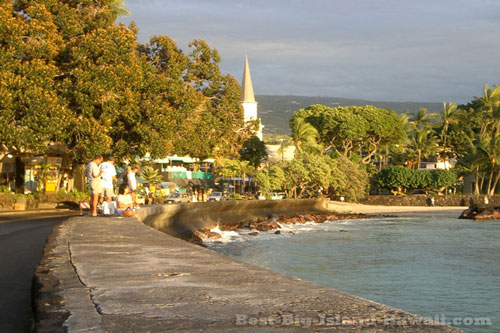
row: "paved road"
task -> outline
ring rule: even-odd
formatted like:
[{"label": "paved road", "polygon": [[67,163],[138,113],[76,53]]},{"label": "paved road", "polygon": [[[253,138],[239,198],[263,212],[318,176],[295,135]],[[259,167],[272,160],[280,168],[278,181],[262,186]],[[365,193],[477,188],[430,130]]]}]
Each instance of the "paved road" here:
[{"label": "paved road", "polygon": [[36,213],[4,215],[0,215],[0,324],[0,332],[31,332],[33,316],[31,308],[31,282],[34,270],[41,258],[46,239],[55,225],[77,213],[65,211],[67,212]]}]

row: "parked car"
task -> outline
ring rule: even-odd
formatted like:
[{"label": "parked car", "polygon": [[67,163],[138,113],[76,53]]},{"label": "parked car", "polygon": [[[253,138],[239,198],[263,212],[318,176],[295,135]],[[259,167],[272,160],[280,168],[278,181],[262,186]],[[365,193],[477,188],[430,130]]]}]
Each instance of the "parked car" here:
[{"label": "parked car", "polygon": [[207,201],[223,201],[227,199],[223,194],[222,192],[213,192],[208,196]]},{"label": "parked car", "polygon": [[271,200],[281,200],[285,198],[285,194],[284,193],[280,193],[274,192],[271,195]]},{"label": "parked car", "polygon": [[191,197],[187,194],[186,193],[174,192],[164,200],[164,202],[169,204],[172,203],[191,202],[192,201]]}]

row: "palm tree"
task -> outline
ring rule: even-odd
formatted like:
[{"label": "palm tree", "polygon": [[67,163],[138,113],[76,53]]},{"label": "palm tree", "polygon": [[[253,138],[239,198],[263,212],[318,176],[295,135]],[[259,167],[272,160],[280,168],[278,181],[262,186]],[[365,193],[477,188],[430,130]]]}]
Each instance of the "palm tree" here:
[{"label": "palm tree", "polygon": [[230,160],[230,162],[227,166],[228,171],[231,173],[233,180],[233,185],[234,189],[233,190],[235,194],[236,188],[236,175],[239,175],[241,171],[238,161]]},{"label": "palm tree", "polygon": [[436,118],[437,115],[433,113],[428,113],[428,110],[425,108],[420,108],[418,112],[412,117],[412,121],[411,122],[415,125],[415,129],[418,130],[428,127],[431,121],[431,119]]},{"label": "palm tree", "polygon": [[447,138],[449,126],[456,121],[454,114],[457,109],[457,105],[452,103],[448,103],[444,102],[443,105],[443,113],[439,115],[440,120],[442,125],[442,129],[440,135],[441,142],[442,146],[443,155],[447,158],[447,154],[446,156],[448,145]]},{"label": "palm tree", "polygon": [[39,176],[40,190],[41,192],[45,192],[47,179],[51,169],[52,165],[48,163],[43,163],[45,164],[42,164],[40,169]]},{"label": "palm tree", "polygon": [[147,183],[151,184],[160,183],[162,180],[162,176],[158,174],[158,169],[154,169],[154,168],[150,166],[145,166],[147,167],[142,168],[141,174],[141,178],[143,178]]},{"label": "palm tree", "polygon": [[132,13],[126,8],[126,1],[124,0],[113,0],[111,7],[116,13],[116,15],[119,17],[128,16]]},{"label": "palm tree", "polygon": [[233,172],[233,169],[231,168],[232,160],[225,158],[217,158],[216,161],[216,166],[218,170],[219,175],[222,179],[226,179],[232,176]]},{"label": "palm tree", "polygon": [[298,118],[296,121],[293,132],[293,137],[297,151],[300,153],[304,152],[313,153],[320,153],[322,149],[321,150],[321,145],[317,143],[319,136],[317,129],[303,118]]},{"label": "palm tree", "polygon": [[239,170],[243,179],[243,183],[241,191],[243,195],[244,194],[244,190],[246,187],[246,176],[251,174],[254,170],[249,161],[242,161],[238,160],[236,161]]},{"label": "palm tree", "polygon": [[487,83],[483,89],[483,97],[476,99],[482,104],[482,108],[484,113],[483,122],[480,133],[481,135],[485,133],[490,125],[497,120],[496,126],[497,132],[500,131],[500,121],[498,121],[500,112],[499,108],[500,100],[500,87],[495,85],[492,90]]},{"label": "palm tree", "polygon": [[[480,139],[479,149],[482,153],[478,161],[489,166],[489,173],[488,186],[487,191],[488,195],[493,195],[496,187],[500,179],[500,170],[498,170],[500,166],[500,133],[496,133],[495,135],[490,137],[483,135]],[[495,172],[497,173],[495,177]]]},{"label": "palm tree", "polygon": [[[474,174],[475,178],[474,183],[474,195],[480,195],[482,186],[480,186],[480,179],[484,179],[481,175],[481,171],[484,167],[484,160],[482,160],[483,151],[480,148],[480,144],[481,140],[478,139],[473,142],[469,139],[469,143],[467,146],[467,152],[463,158],[459,160],[459,165],[464,168],[466,172]],[[489,164],[489,160],[485,163]]]},{"label": "palm tree", "polygon": [[410,145],[413,150],[417,153],[417,162],[414,168],[419,169],[422,157],[428,158],[436,152],[436,139],[433,134],[431,130],[427,128],[423,128],[415,133],[415,134],[411,139]]}]

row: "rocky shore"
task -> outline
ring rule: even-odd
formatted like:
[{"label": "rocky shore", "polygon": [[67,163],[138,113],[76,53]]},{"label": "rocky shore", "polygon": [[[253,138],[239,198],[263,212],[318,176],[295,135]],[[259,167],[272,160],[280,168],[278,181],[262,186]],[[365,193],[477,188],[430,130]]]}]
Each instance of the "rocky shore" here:
[{"label": "rocky shore", "polygon": [[266,232],[275,230],[274,234],[281,234],[281,225],[285,225],[304,224],[309,222],[318,223],[323,223],[327,221],[368,218],[372,215],[360,214],[334,214],[309,213],[305,214],[288,215],[280,214],[271,214],[267,219],[255,218],[244,220],[238,223],[233,223],[222,221],[216,224],[209,224],[193,231],[191,236],[186,240],[198,245],[204,246],[204,241],[209,240],[216,240],[222,238],[221,234],[212,230],[218,227],[219,231],[234,231],[238,230],[242,232],[248,231],[248,235],[253,236],[258,236],[260,232]]},{"label": "rocky shore", "polygon": [[470,219],[482,221],[500,219],[500,206],[492,205],[478,205],[474,204],[467,209],[465,209],[459,217],[459,219]]}]

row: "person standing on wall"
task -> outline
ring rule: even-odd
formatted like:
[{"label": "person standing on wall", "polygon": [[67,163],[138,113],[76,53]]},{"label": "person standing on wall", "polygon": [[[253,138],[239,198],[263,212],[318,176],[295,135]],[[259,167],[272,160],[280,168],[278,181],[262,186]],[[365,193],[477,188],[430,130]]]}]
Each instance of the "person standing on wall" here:
[{"label": "person standing on wall", "polygon": [[129,172],[127,174],[127,179],[131,196],[133,201],[134,206],[137,206],[136,197],[137,188],[136,173],[138,172],[139,168],[138,166],[133,166]]},{"label": "person standing on wall", "polygon": [[102,163],[103,159],[102,155],[96,155],[94,159],[87,165],[86,172],[91,198],[91,216],[97,216],[97,210],[98,202],[101,191],[101,180],[100,178],[103,172],[103,171],[99,169],[99,165]]},{"label": "person standing on wall", "polygon": [[[110,155],[104,162],[99,165],[100,170],[102,170],[101,181],[101,189],[102,187],[101,196],[101,200],[106,200],[108,209],[114,195],[114,189],[113,182],[117,181],[116,173],[116,169],[114,165],[114,158]],[[110,214],[107,211],[103,214]]]}]

